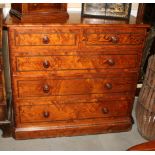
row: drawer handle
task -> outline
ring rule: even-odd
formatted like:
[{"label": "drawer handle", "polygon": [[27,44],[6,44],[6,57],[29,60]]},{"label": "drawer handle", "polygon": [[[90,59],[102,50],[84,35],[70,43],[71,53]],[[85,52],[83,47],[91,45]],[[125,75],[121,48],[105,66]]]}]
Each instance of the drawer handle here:
[{"label": "drawer handle", "polygon": [[112,89],[112,84],[110,83],[106,83],[105,86],[107,89]]},{"label": "drawer handle", "polygon": [[84,37],[82,37],[82,41],[87,41],[87,39],[84,35]]},{"label": "drawer handle", "polygon": [[102,113],[104,114],[108,114],[109,113],[109,109],[107,108],[102,108]]},{"label": "drawer handle", "polygon": [[43,89],[44,93],[48,93],[50,89],[48,85],[46,83],[43,87]]},{"label": "drawer handle", "polygon": [[48,37],[49,36],[44,36],[43,38],[43,42],[44,44],[48,44],[50,41]]},{"label": "drawer handle", "polygon": [[50,64],[49,61],[45,60],[43,63],[43,67],[45,68],[49,68]]},{"label": "drawer handle", "polygon": [[115,61],[112,59],[108,59],[107,61],[108,65],[112,66],[115,65]]},{"label": "drawer handle", "polygon": [[50,114],[47,110],[46,112],[43,112],[43,116],[46,118],[48,118]]},{"label": "drawer handle", "polygon": [[118,37],[114,36],[112,36],[110,41],[113,43],[118,43],[119,40]]},{"label": "drawer handle", "polygon": [[32,5],[36,7],[37,5],[37,3],[35,3]]}]

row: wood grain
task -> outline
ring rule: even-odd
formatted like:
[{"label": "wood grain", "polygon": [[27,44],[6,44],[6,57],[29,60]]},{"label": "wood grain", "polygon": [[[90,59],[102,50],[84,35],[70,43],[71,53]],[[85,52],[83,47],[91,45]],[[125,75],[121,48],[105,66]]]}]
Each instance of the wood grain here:
[{"label": "wood grain", "polygon": [[122,68],[136,68],[138,59],[137,56],[138,55],[94,55],[80,55],[76,54],[78,55],[74,55],[54,56],[41,56],[17,57],[16,60],[17,70],[18,72],[33,71],[45,71],[56,70],[54,71],[61,70],[79,70],[88,69],[109,68],[113,69]]},{"label": "wood grain", "polygon": [[22,33],[23,34],[17,34],[15,40],[17,47],[18,45],[21,46],[38,46],[36,45],[45,46],[75,46],[75,41],[76,37],[74,33],[65,33],[57,32],[59,33],[55,33],[49,34],[51,33],[43,34],[36,34],[30,33],[26,34]]},{"label": "wood grain", "polygon": [[[40,122],[59,121],[75,120],[80,119],[90,119],[104,117],[121,116],[125,116],[128,112],[129,111],[128,106],[129,101],[124,101],[122,102],[118,101],[114,101],[110,102],[108,101],[104,103],[101,102],[97,103],[93,102],[87,103],[76,103],[66,104],[62,104],[56,103],[58,104],[44,105],[38,105],[20,106],[19,108],[21,123],[31,123],[36,122],[34,123]],[[122,109],[123,108],[126,110],[122,111]]]},{"label": "wood grain", "polygon": [[[44,97],[53,96],[72,95],[92,94],[112,93],[123,92],[121,93],[127,92],[131,92],[135,83],[135,81],[134,77],[127,77],[122,79],[120,78],[106,78],[84,79],[59,79],[46,79],[36,80],[38,79],[21,80],[17,81],[18,93],[18,97],[20,98],[33,97]],[[126,85],[126,87],[123,86]]]},{"label": "wood grain", "polygon": [[74,136],[81,135],[96,134],[107,133],[116,132],[129,131],[131,128],[132,122],[130,118],[128,117],[114,117],[113,119],[109,118],[104,118],[94,119],[71,121],[64,123],[61,122],[61,126],[60,123],[53,122],[53,124],[49,125],[46,125],[44,122],[44,126],[40,126],[36,125],[35,128],[33,126],[29,127],[25,127],[23,126],[18,128],[14,128],[14,133],[16,133],[12,136],[17,139],[22,139],[39,138],[37,137],[42,138],[66,136]]}]

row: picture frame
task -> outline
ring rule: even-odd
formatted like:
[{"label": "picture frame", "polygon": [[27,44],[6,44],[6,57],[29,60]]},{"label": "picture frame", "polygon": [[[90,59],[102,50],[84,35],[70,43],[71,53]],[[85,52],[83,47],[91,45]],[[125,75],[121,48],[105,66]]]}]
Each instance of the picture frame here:
[{"label": "picture frame", "polygon": [[130,3],[82,3],[82,9],[81,16],[84,17],[88,17],[101,18],[118,19],[129,20],[131,11],[131,8],[132,4]]}]

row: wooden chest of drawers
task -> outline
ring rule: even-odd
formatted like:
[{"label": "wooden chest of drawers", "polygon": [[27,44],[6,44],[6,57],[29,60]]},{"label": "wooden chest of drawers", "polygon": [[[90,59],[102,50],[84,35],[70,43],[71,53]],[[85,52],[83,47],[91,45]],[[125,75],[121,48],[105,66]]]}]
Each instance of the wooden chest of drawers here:
[{"label": "wooden chest of drawers", "polygon": [[[132,128],[132,119],[131,115],[138,75],[144,43],[148,26],[144,25],[129,24],[123,23],[109,24],[102,20],[102,24],[88,24],[80,21],[78,15],[70,14],[70,18],[66,23],[60,24],[47,23],[43,25],[39,23],[22,23],[13,17],[8,17],[6,22],[9,32],[10,60],[11,68],[11,75],[13,95],[14,117],[14,138],[21,139],[46,137],[67,136],[115,132],[126,131]],[[73,20],[75,15],[77,20]]]}]

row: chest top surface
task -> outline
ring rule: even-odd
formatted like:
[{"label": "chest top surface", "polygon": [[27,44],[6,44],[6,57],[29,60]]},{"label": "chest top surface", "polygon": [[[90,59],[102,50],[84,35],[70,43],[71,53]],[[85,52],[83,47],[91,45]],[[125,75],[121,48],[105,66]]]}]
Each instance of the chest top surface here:
[{"label": "chest top surface", "polygon": [[105,19],[91,18],[81,17],[81,16],[80,12],[70,12],[69,14],[69,18],[66,20],[59,19],[53,20],[46,20],[48,19],[42,20],[35,20],[32,18],[33,19],[23,20],[23,21],[19,19],[14,16],[10,15],[8,15],[4,23],[4,26],[8,27],[17,26],[54,26],[52,25],[57,26],[65,25],[74,26],[87,26],[89,25],[100,26],[102,25],[106,27],[113,26],[133,27],[144,27],[148,28],[150,26],[146,24],[136,24],[136,19],[134,16],[130,16],[129,22],[128,20],[123,20]]}]

